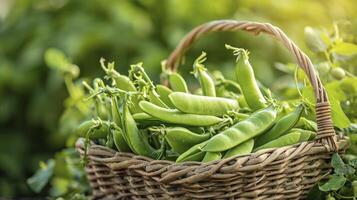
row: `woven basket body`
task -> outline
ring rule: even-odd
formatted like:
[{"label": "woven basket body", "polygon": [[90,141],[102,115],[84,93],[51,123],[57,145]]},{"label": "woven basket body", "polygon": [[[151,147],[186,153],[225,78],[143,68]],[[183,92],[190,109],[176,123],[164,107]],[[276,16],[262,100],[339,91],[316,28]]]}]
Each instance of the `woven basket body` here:
[{"label": "woven basket body", "polygon": [[[318,77],[315,73],[310,60],[280,29],[269,24],[262,23],[222,20],[201,25],[190,32],[181,42],[168,59],[165,65],[172,70],[176,70],[180,59],[193,42],[205,33],[219,31],[231,31],[242,30],[257,34],[261,32],[272,36],[281,41],[294,56],[300,66],[304,71],[309,79],[316,98],[316,119],[318,126],[318,135],[315,141],[280,148],[263,150],[251,154],[234,157],[209,163],[193,162],[175,163],[170,161],[154,160],[149,158],[128,153],[117,152],[102,146],[92,144],[87,148],[88,162],[85,169],[91,186],[93,199],[257,199],[304,199],[310,188],[325,175],[331,171],[330,160],[333,153],[337,151],[343,152],[347,147],[347,140],[343,138],[337,138],[332,125],[330,107],[326,93]],[[81,154],[84,155],[84,143],[81,138],[76,145]]]}]

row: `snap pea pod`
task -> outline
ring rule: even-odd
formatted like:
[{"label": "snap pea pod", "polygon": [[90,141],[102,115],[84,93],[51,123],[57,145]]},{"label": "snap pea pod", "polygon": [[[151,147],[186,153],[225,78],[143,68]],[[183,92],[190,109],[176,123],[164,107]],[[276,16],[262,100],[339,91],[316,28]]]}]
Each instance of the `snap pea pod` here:
[{"label": "snap pea pod", "polygon": [[158,152],[149,144],[147,135],[139,130],[129,110],[128,104],[125,100],[123,107],[123,115],[122,119],[123,131],[123,135],[125,140],[133,152],[139,155],[147,156],[153,158],[159,157],[158,156]]},{"label": "snap pea pod", "polygon": [[165,129],[165,138],[168,143],[171,147],[173,151],[179,153],[179,154],[183,153],[193,146],[197,144],[207,140],[210,136],[210,134],[198,134],[194,133],[187,129],[182,127],[171,127]]},{"label": "snap pea pod", "polygon": [[210,161],[220,160],[222,158],[222,154],[219,152],[205,152],[205,155],[202,161],[203,162],[212,162]]},{"label": "snap pea pod", "polygon": [[301,117],[297,124],[296,125],[297,128],[303,128],[308,130],[315,131],[316,133],[317,129],[317,125],[316,122],[309,120],[304,117]]},{"label": "snap pea pod", "polygon": [[200,161],[202,160],[205,155],[205,153],[202,149],[207,143],[209,141],[205,141],[203,142],[193,146],[189,149],[180,155],[176,160],[176,162],[182,162],[186,160],[192,156],[195,155],[198,157],[197,154],[200,156],[202,156]]},{"label": "snap pea pod", "polygon": [[247,103],[251,109],[256,110],[267,107],[266,106],[266,102],[267,103],[263,95],[258,86],[257,82],[255,78],[254,71],[249,61],[248,53],[245,49],[237,48],[227,45],[226,46],[227,49],[231,49],[235,52],[233,53],[238,56],[237,59],[236,67],[235,68],[235,72],[238,84],[241,86],[242,92],[244,96]]},{"label": "snap pea pod", "polygon": [[126,142],[124,138],[123,133],[121,128],[119,128],[111,130],[113,139],[117,150],[121,152],[129,152],[131,151],[129,146]]},{"label": "snap pea pod", "polygon": [[193,126],[208,126],[216,124],[222,121],[223,119],[214,116],[206,115],[186,114],[174,109],[167,109],[157,106],[156,105],[146,101],[141,101],[139,104],[140,108],[145,112],[150,115],[159,119],[162,121],[169,123],[179,124]]},{"label": "snap pea pod", "polygon": [[89,139],[97,139],[106,138],[109,133],[109,126],[106,125],[95,120],[89,120],[82,122],[75,130],[75,135],[82,137],[89,137]]},{"label": "snap pea pod", "polygon": [[291,145],[299,142],[301,134],[299,133],[301,132],[294,131],[280,137],[265,144],[253,150],[256,151],[263,149],[272,148],[276,148]]},{"label": "snap pea pod", "polygon": [[156,118],[146,113],[136,113],[132,115],[135,121],[156,121],[159,119],[157,118]]},{"label": "snap pea pod", "polygon": [[223,158],[227,158],[239,155],[247,154],[252,152],[254,145],[254,141],[255,140],[251,139],[244,142],[230,149],[224,154]]},{"label": "snap pea pod", "polygon": [[149,94],[149,98],[150,102],[151,102],[158,106],[165,108],[169,108],[160,98],[159,94],[157,94],[157,92],[153,89],[149,89],[148,94]]},{"label": "snap pea pod", "polygon": [[207,145],[203,147],[203,151],[217,152],[221,152],[227,150],[248,140],[261,134],[273,125],[276,117],[276,109],[272,106],[267,107],[267,108],[257,111],[250,116],[246,119],[237,123],[229,128],[209,139]]},{"label": "snap pea pod", "polygon": [[298,131],[293,131],[276,139],[269,142],[253,150],[256,151],[263,149],[272,148],[276,148],[296,144],[303,141],[303,139],[307,139],[305,137],[301,138],[301,133]]},{"label": "snap pea pod", "polygon": [[304,141],[310,141],[314,140],[317,135],[317,133],[313,131],[302,129],[296,128],[291,129],[292,132],[295,131],[302,133],[301,134],[301,140]]},{"label": "snap pea pod", "polygon": [[193,161],[198,161],[198,162],[202,161],[202,160],[204,157],[206,152],[200,151],[198,152],[197,152],[184,158],[183,159],[178,161],[176,159],[176,162]]},{"label": "snap pea pod", "polygon": [[303,105],[299,105],[295,110],[287,115],[286,115],[279,120],[277,122],[269,131],[259,136],[255,139],[255,147],[258,147],[263,145],[268,142],[276,139],[282,135],[282,134],[286,133],[294,127],[299,120],[304,109]]},{"label": "snap pea pod", "polygon": [[122,127],[121,124],[121,117],[119,109],[119,105],[118,100],[116,96],[113,96],[111,99],[111,108],[112,120],[118,127]]},{"label": "snap pea pod", "polygon": [[168,74],[169,79],[168,77],[169,84],[172,90],[175,91],[189,93],[187,85],[184,79],[180,74],[173,72],[172,72]]},{"label": "snap pea pod", "polygon": [[156,90],[159,95],[161,99],[167,106],[171,108],[175,108],[175,106],[174,106],[169,98],[169,93],[170,95],[173,91],[167,87],[163,85],[156,85]]},{"label": "snap pea pod", "polygon": [[193,67],[193,73],[195,76],[199,81],[204,95],[206,96],[210,96],[215,97],[216,95],[215,85],[213,80],[207,72],[207,70],[202,63],[206,60],[206,54],[207,53],[203,52],[202,53],[195,61]]},{"label": "snap pea pod", "polygon": [[177,109],[181,111],[186,113],[206,115],[222,116],[232,110],[238,110],[239,106],[237,101],[231,99],[219,97],[209,97],[179,92],[174,92],[169,95],[170,99]]}]

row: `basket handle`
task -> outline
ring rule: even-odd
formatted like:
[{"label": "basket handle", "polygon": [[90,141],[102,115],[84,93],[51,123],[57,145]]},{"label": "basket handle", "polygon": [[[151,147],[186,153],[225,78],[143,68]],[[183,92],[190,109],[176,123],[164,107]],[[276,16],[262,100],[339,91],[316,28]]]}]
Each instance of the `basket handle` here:
[{"label": "basket handle", "polygon": [[317,140],[333,150],[336,151],[337,148],[335,136],[336,136],[333,126],[329,101],[325,90],[319,78],[315,72],[312,62],[306,54],[299,49],[293,41],[291,41],[281,29],[268,23],[251,22],[247,21],[225,20],[219,20],[206,23],[199,26],[190,31],[181,41],[176,48],[171,54],[167,60],[165,68],[176,71],[179,65],[180,60],[184,55],[186,51],[190,48],[192,44],[206,33],[215,32],[234,31],[243,30],[257,35],[261,32],[272,36],[281,42],[290,52],[296,59],[299,65],[303,70],[307,76],[312,86],[316,100],[316,119],[318,127],[318,133]]}]

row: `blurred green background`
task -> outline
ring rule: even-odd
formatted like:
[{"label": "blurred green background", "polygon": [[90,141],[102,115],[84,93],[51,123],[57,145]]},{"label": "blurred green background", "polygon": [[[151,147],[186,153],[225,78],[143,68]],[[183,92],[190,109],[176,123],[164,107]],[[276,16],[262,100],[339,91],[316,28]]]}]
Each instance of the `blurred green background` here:
[{"label": "blurred green background", "polygon": [[[357,22],[357,1],[353,0],[264,0],[223,0],[219,1],[199,0],[170,0],[164,1],[152,0],[117,1],[111,0],[102,1],[82,0],[0,0],[0,197],[60,196],[67,192],[65,188],[54,190],[48,186],[37,195],[27,186],[26,180],[37,170],[39,161],[49,159],[66,146],[68,135],[66,124],[70,122],[60,118],[65,109],[64,101],[68,94],[61,74],[47,67],[44,60],[44,52],[51,47],[61,50],[69,57],[70,61],[80,67],[81,77],[103,76],[98,60],[103,57],[110,61],[115,61],[119,72],[126,73],[130,64],[143,61],[146,69],[152,78],[158,82],[161,69],[160,62],[168,57],[183,36],[194,27],[210,20],[231,19],[269,22],[281,28],[314,60],[318,60],[318,55],[306,47],[304,33],[304,27],[309,26],[328,31],[334,30],[333,24],[337,24],[345,40],[356,44]],[[258,78],[264,84],[270,86],[284,73],[274,68],[277,62],[288,63],[293,61],[285,49],[273,39],[265,36],[254,36],[243,33],[218,33],[205,36],[188,53],[185,65],[181,66],[180,71],[192,82],[189,76],[192,61],[203,50],[208,53],[208,69],[221,69],[229,78],[234,59],[224,47],[225,43],[246,48],[251,52],[251,60]],[[63,151],[55,156],[68,155],[73,151]],[[85,185],[81,190],[79,185],[71,185],[81,191],[86,191]],[[356,70],[356,62],[351,65],[352,73]],[[58,179],[59,186],[64,184],[65,179]],[[78,181],[82,177],[75,177]]]}]

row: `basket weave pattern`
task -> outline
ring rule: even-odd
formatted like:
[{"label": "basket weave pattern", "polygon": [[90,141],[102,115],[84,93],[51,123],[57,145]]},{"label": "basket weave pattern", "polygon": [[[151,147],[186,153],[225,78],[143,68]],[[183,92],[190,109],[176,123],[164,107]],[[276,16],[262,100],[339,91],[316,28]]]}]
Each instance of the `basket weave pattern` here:
[{"label": "basket weave pattern", "polygon": [[[296,59],[300,67],[304,70],[314,90],[316,101],[316,119],[318,126],[318,135],[315,141],[280,148],[263,150],[250,154],[207,163],[193,162],[176,163],[171,161],[153,160],[149,158],[128,153],[117,152],[102,146],[91,144],[88,149],[88,162],[86,166],[86,171],[92,190],[92,199],[258,199],[303,199],[312,186],[331,170],[330,162],[331,156],[335,151],[342,151],[347,148],[347,142],[344,138],[337,139],[332,125],[331,114],[328,98],[319,78],[316,74],[309,58],[278,28],[270,24],[227,20],[221,20],[204,24],[189,32],[167,60],[166,67],[176,71],[180,60],[188,48],[200,37],[206,33],[221,31],[233,31],[242,30],[256,34],[262,32],[272,36],[283,43]],[[80,153],[84,155],[84,139],[79,139],[76,145]]]}]

